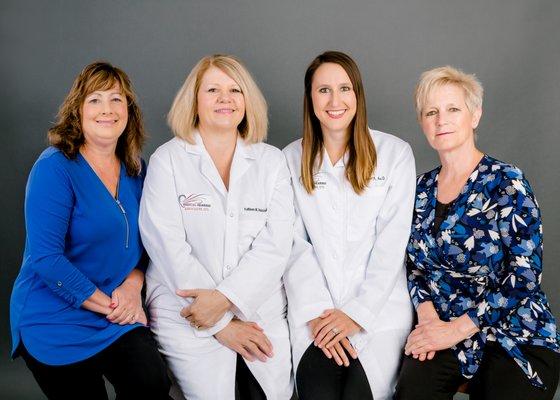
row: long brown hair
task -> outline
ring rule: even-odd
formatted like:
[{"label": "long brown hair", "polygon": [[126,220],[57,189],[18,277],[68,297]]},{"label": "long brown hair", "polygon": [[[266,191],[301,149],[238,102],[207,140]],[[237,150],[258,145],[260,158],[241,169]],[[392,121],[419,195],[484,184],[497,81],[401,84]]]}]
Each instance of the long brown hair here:
[{"label": "long brown hair", "polygon": [[317,69],[324,63],[334,63],[340,65],[347,73],[351,81],[357,102],[356,113],[349,127],[350,131],[347,147],[349,156],[345,171],[345,175],[357,194],[361,194],[367,186],[375,170],[377,158],[375,147],[368,128],[366,103],[363,84],[359,70],[353,59],[344,53],[336,51],[327,51],[316,57],[311,63],[307,69],[304,80],[305,87],[303,119],[303,139],[301,172],[302,182],[307,192],[311,194],[315,188],[313,176],[317,166],[321,165],[323,157],[323,137],[320,123],[313,110],[311,91],[313,77]]},{"label": "long brown hair", "polygon": [[124,164],[127,172],[131,176],[138,175],[141,171],[141,151],[146,138],[141,111],[138,105],[130,80],[124,71],[106,62],[95,62],[86,66],[76,78],[70,91],[60,107],[57,117],[57,122],[48,132],[49,143],[60,150],[68,159],[75,159],[85,140],[82,129],[81,116],[81,110],[86,97],[91,93],[98,90],[107,90],[118,84],[127,101],[128,107],[128,119],[126,127],[118,140],[115,153]]}]

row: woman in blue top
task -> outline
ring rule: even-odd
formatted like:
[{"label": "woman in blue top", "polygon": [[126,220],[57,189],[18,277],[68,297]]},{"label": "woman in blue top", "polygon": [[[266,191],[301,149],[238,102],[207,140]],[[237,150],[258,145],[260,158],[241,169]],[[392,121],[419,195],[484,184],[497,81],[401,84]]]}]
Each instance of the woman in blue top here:
[{"label": "woman in blue top", "polygon": [[560,368],[559,339],[555,321],[540,285],[542,273],[542,234],[541,215],[531,187],[519,169],[482,153],[475,145],[475,131],[482,113],[482,87],[476,78],[451,67],[441,67],[426,72],[422,75],[416,91],[416,107],[419,121],[430,145],[438,152],[441,166],[420,176],[417,181],[416,201],[408,252],[408,270],[409,290],[418,315],[418,324],[408,338],[405,350],[406,355],[396,392],[396,399],[451,399],[459,386],[468,380],[471,399],[552,399],[556,390]]},{"label": "woman in blue top", "polygon": [[145,168],[140,156],[145,135],[141,115],[129,79],[123,71],[106,63],[98,62],[89,65],[80,73],[60,109],[57,124],[49,130],[50,147],[41,154],[31,170],[26,190],[25,209],[27,235],[22,267],[14,285],[11,300],[11,324],[14,356],[21,355],[45,394],[51,399],[107,399],[103,375],[113,384],[119,399],[140,398],[168,398],[169,383],[164,363],[146,326],[147,322],[140,299],[146,265],[137,225],[138,209]]}]

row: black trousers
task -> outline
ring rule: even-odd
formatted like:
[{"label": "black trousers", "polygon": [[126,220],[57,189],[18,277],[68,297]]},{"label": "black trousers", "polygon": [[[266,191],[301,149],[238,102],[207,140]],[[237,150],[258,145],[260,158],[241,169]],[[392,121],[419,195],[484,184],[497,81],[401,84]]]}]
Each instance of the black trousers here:
[{"label": "black trousers", "polygon": [[247,366],[242,357],[238,353],[237,357],[236,370],[236,386],[237,388],[236,399],[241,400],[266,400],[266,396],[260,385]]},{"label": "black trousers", "polygon": [[[526,345],[520,346],[523,353],[537,372],[546,386],[546,391],[531,385],[525,374],[499,344],[491,342],[486,345],[482,362],[476,374],[469,382],[470,400],[551,400],[554,396],[558,384],[560,371],[560,355],[543,347]],[[459,363],[452,350],[438,351],[433,360],[421,362],[411,357],[405,357],[400,374],[395,396],[395,400],[451,400],[458,387],[467,380],[461,375]]]},{"label": "black trousers", "polygon": [[302,357],[298,366],[296,376],[296,383],[299,400],[373,400],[373,396],[371,390],[367,377],[359,359],[354,360],[349,357],[350,363],[348,367],[337,365],[334,360],[327,358],[322,351],[312,343],[308,348]]},{"label": "black trousers", "polygon": [[41,389],[48,398],[54,400],[77,400],[104,400],[108,399],[103,376],[105,376],[114,387],[118,400],[139,399],[170,399],[169,395],[170,381],[167,375],[167,368],[157,349],[156,344],[148,328],[140,327],[127,332],[108,347],[99,353],[83,361],[61,366],[53,366],[41,363],[29,354],[22,343],[19,349],[20,354],[33,374]]}]

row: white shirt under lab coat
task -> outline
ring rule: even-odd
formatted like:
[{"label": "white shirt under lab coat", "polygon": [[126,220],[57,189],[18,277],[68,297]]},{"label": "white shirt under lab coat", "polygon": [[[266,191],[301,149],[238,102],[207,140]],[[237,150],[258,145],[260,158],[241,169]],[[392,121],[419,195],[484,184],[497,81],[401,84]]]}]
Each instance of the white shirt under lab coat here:
[{"label": "white shirt under lab coat", "polygon": [[[249,144],[238,138],[232,163],[228,192],[198,133],[194,135],[195,145],[176,137],[164,144],[151,156],[143,191],[140,210],[140,227],[143,243],[151,259],[146,275],[148,306],[151,318],[151,327],[183,393],[189,399],[234,399],[236,353],[219,343],[212,335],[226,326],[233,317],[258,323],[273,344],[274,356],[265,363],[258,361],[246,363],[269,399],[289,399],[293,390],[291,375],[290,345],[286,314],[286,298],[282,278],[292,246],[294,213],[290,177],[282,151],[266,144]],[[211,329],[195,330],[178,312],[192,300],[180,298],[174,291],[180,289],[208,288],[220,290],[234,305],[234,310],[229,312]]]},{"label": "white shirt under lab coat", "polygon": [[394,136],[376,131],[370,131],[377,151],[377,163],[371,183],[361,195],[357,195],[344,175],[347,155],[333,166],[325,151],[322,164],[314,175],[315,189],[313,194],[308,194],[301,182],[301,139],[290,144],[284,150],[292,178],[296,207],[296,229],[292,254],[284,278],[288,299],[288,314],[292,339],[293,363],[295,372],[303,354],[312,341],[307,322],[317,317],[327,308],[339,308],[364,329],[350,338],[368,378],[375,400],[391,399],[405,342],[413,321],[413,312],[406,284],[405,263],[405,249],[409,238],[415,189],[415,162],[410,146]]}]

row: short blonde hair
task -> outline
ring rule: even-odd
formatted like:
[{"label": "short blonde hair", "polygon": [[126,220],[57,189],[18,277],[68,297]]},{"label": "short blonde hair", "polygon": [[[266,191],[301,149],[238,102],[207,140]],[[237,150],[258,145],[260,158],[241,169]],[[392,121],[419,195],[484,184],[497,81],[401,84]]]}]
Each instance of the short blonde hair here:
[{"label": "short blonde hair", "polygon": [[203,75],[210,67],[216,67],[225,73],[239,85],[243,94],[245,103],[245,115],[238,127],[238,131],[243,139],[250,143],[257,143],[266,139],[268,127],[267,104],[258,86],[244,65],[234,56],[217,54],[202,58],[191,71],[176,96],[167,117],[168,124],[175,135],[193,143],[192,135],[198,127],[199,121],[197,111],[198,107],[197,96]]},{"label": "short blonde hair", "polygon": [[431,92],[435,89],[448,84],[455,85],[464,90],[465,98],[465,102],[467,107],[471,113],[482,107],[483,97],[483,86],[474,74],[468,74],[459,69],[449,66],[442,66],[426,71],[421,75],[414,94],[417,117],[420,120],[423,107],[424,107]]}]

